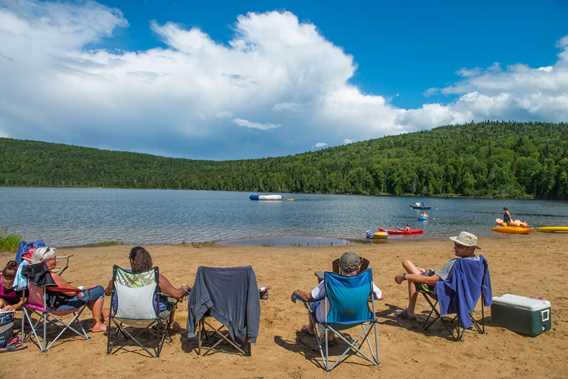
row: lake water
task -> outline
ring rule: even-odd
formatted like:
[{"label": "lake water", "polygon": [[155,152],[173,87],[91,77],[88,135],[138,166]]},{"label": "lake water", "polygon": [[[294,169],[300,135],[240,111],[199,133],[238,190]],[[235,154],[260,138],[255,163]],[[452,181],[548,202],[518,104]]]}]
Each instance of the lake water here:
[{"label": "lake water", "polygon": [[[426,229],[426,234],[420,238],[443,238],[465,229],[483,236],[493,233],[490,229],[504,206],[509,207],[515,218],[525,219],[532,225],[568,225],[568,202],[527,200],[505,200],[381,197],[330,195],[284,194],[288,200],[273,202],[250,201],[247,193],[233,192],[166,190],[89,189],[85,188],[0,188],[0,228],[21,235],[26,239],[43,239],[49,244],[55,246],[79,245],[118,240],[125,243],[148,244],[214,241],[275,243],[312,244],[341,243],[342,239],[364,239],[365,231],[380,226],[388,227],[408,224]],[[408,204],[420,201],[432,206],[428,223],[417,222],[417,213]]]}]

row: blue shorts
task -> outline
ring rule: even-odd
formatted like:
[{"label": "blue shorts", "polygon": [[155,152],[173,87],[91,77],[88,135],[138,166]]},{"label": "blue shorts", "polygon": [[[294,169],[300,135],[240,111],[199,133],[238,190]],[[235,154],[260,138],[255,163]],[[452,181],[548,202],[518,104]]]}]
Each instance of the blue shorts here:
[{"label": "blue shorts", "polygon": [[81,291],[78,295],[71,297],[66,298],[63,304],[61,304],[54,310],[58,312],[70,311],[81,307],[86,304],[94,303],[95,301],[104,296],[104,291],[103,287],[99,285],[99,286]]}]

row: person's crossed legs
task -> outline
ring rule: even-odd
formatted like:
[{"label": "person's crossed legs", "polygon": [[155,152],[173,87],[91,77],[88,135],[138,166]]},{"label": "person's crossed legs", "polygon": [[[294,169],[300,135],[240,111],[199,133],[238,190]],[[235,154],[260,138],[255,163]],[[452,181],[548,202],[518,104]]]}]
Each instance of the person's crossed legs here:
[{"label": "person's crossed legs", "polygon": [[[429,277],[424,275],[426,271],[425,269],[418,267],[412,262],[408,260],[402,261],[402,266],[406,272],[395,276],[395,280],[397,284],[401,284],[406,279],[408,283],[408,298],[409,300],[407,308],[403,312],[404,316],[410,319],[415,319],[415,308],[418,295],[416,288],[416,283],[428,282],[427,278]],[[424,281],[421,279],[425,279]]]}]

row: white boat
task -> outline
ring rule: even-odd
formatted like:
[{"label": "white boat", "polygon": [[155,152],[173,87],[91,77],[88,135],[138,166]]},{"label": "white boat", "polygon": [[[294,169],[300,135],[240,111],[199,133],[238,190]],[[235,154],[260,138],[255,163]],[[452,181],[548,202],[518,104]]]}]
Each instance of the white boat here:
[{"label": "white boat", "polygon": [[273,201],[278,201],[283,199],[282,195],[276,194],[274,194],[260,195],[256,193],[252,193],[249,197],[250,200],[254,200]]}]

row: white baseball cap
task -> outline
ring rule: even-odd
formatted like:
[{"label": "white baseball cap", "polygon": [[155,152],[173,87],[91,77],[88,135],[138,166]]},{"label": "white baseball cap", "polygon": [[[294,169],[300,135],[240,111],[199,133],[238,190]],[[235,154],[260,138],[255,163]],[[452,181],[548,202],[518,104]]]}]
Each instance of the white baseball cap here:
[{"label": "white baseball cap", "polygon": [[477,244],[478,242],[478,237],[475,235],[466,231],[461,231],[458,236],[453,236],[448,239],[452,240],[454,242],[463,246],[480,248]]}]

